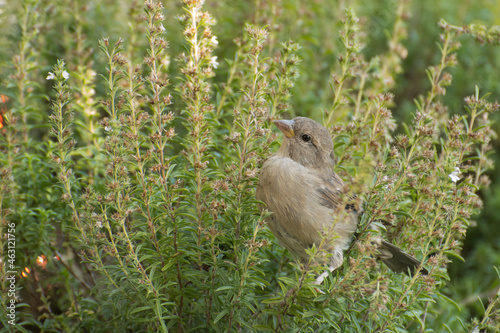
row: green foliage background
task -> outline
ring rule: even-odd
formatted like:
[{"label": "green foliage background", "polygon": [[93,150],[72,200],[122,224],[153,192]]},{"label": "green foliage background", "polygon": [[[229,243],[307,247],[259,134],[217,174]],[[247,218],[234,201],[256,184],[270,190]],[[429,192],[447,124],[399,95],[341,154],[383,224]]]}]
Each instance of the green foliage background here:
[{"label": "green foliage background", "polygon": [[[26,115],[27,133],[15,133],[21,140],[18,148],[5,145],[2,149],[19,155],[3,154],[2,167],[16,159],[15,180],[2,179],[2,223],[16,221],[17,266],[36,268],[39,254],[64,258],[69,265],[64,267],[49,258],[48,269],[38,271],[38,279],[19,279],[23,303],[31,305],[19,308],[24,314],[19,325],[26,330],[51,331],[91,331],[112,317],[109,327],[122,331],[167,329],[148,321],[154,311],[133,307],[135,300],[119,296],[128,286],[120,285],[119,270],[110,263],[107,271],[118,284],[115,292],[109,294],[109,302],[99,304],[99,292],[107,288],[94,273],[84,267],[99,267],[94,259],[79,255],[83,247],[76,246],[74,238],[82,237],[73,222],[78,214],[88,214],[83,219],[93,220],[91,205],[98,205],[97,194],[85,192],[82,184],[90,184],[98,191],[107,191],[109,172],[101,168],[126,149],[119,145],[108,155],[99,154],[95,145],[83,146],[82,142],[97,143],[107,124],[96,121],[108,116],[112,107],[100,101],[112,101],[106,69],[111,62],[100,49],[98,40],[108,37],[110,47],[101,42],[101,48],[110,52],[116,41],[123,37],[122,53],[131,62],[148,66],[143,61],[148,47],[147,26],[142,19],[144,4],[140,1],[7,1],[0,3],[0,93],[10,98],[6,106]],[[190,62],[178,56],[188,48],[178,16],[184,14],[182,1],[163,1],[164,26],[168,43],[168,58],[163,58],[171,85],[176,90],[172,103],[161,104],[173,112],[175,117],[167,121],[181,139],[192,131],[215,130],[222,137],[234,133],[232,109],[240,107],[250,113],[265,106],[257,92],[242,103],[240,97],[249,90],[249,74],[239,67],[235,73],[231,64],[242,61],[240,52],[251,53],[249,45],[259,42],[245,39],[245,24],[268,28],[269,37],[262,44],[261,59],[270,58],[272,78],[279,77],[278,60],[296,53],[300,60],[286,74],[291,89],[284,89],[283,105],[274,105],[280,117],[307,116],[317,120],[325,119],[335,97],[330,85],[332,74],[338,74],[340,69],[338,58],[344,51],[339,35],[347,7],[352,8],[360,19],[360,40],[365,46],[361,51],[366,61],[379,57],[378,68],[387,92],[395,94],[394,102],[388,105],[397,124],[410,123],[416,108],[414,101],[432,89],[425,68],[439,62],[441,55],[438,45],[442,31],[438,26],[441,18],[455,26],[481,24],[489,27],[500,24],[500,2],[492,0],[464,1],[443,0],[401,1],[392,0],[374,1],[283,0],[279,1],[206,1],[204,7],[218,22],[211,28],[219,43],[213,53],[219,63],[214,76],[200,71],[191,76],[182,71]],[[258,271],[271,272],[278,265],[283,278],[296,279],[288,258],[263,226],[250,192],[256,181],[253,173],[265,155],[278,148],[269,131],[263,139],[248,137],[261,145],[244,162],[249,165],[246,179],[231,166],[233,156],[223,154],[229,141],[209,142],[204,138],[168,141],[163,147],[172,156],[184,156],[185,166],[193,166],[170,198],[162,197],[156,189],[161,188],[162,179],[147,179],[157,186],[151,190],[151,206],[158,207],[157,216],[167,216],[169,211],[162,203],[166,202],[173,207],[180,202],[191,202],[194,208],[199,200],[196,195],[212,190],[199,184],[203,178],[233,180],[235,196],[213,192],[214,202],[237,207],[224,222],[227,230],[240,225],[235,216],[252,223],[240,232],[256,243],[257,257],[272,258],[250,273],[256,294],[237,294],[243,301],[268,297]],[[489,299],[499,292],[500,279],[493,266],[500,267],[500,175],[497,170],[488,170],[492,184],[479,192],[485,206],[479,216],[472,218],[478,225],[468,230],[461,254],[465,263],[455,258],[449,266],[449,281],[441,292],[446,297],[439,298],[425,329],[441,332],[445,323],[452,332],[472,330],[475,326],[474,318],[482,319]],[[440,100],[452,114],[466,114],[464,98],[475,94],[475,85],[482,93],[490,92],[489,101],[500,100],[500,51],[498,31],[490,44],[478,37],[462,36],[457,54],[458,65],[449,70],[454,80]],[[64,59],[66,67],[59,67],[59,77],[64,69],[71,73],[73,108],[77,110],[73,128],[76,150],[73,155],[75,173],[72,191],[88,199],[87,211],[75,214],[65,197],[60,175],[49,155],[62,149],[48,133],[52,126],[50,118],[52,103],[58,96],[52,92],[54,82],[45,79],[59,59]],[[221,106],[222,121],[212,117],[199,126],[186,120],[194,111],[184,106],[197,104],[189,99],[186,84],[198,78],[205,84],[214,86],[211,102]],[[248,246],[228,232],[219,241],[223,255],[221,271],[237,262],[226,245]],[[205,172],[199,165],[207,161],[188,148],[205,146],[216,153],[217,167]],[[194,321],[167,328],[179,331],[207,328],[204,323]],[[194,209],[182,212],[189,218],[210,220],[205,211]],[[224,84],[232,77],[242,84],[240,91],[225,90]],[[24,102],[15,92],[15,83],[26,79]],[[77,290],[89,282],[82,276],[98,282],[92,292]],[[302,48],[284,50],[280,44],[291,39]],[[201,284],[200,270],[194,268],[185,274]],[[137,234],[133,244],[149,243],[149,234]],[[495,164],[499,165],[500,141],[493,143]],[[145,281],[144,298],[156,288],[169,290],[169,283],[149,289]],[[199,243],[184,250],[200,256],[202,239]],[[275,319],[269,319],[269,327],[281,328]],[[421,328],[411,323],[405,329],[416,332]],[[250,249],[247,257],[239,258],[240,264],[250,258],[254,252]],[[88,107],[98,113],[84,118]],[[158,266],[164,274],[175,267]],[[170,175],[176,169],[164,161]],[[222,310],[215,321],[229,316]],[[171,255],[168,245],[156,244]],[[93,118],[98,129],[87,128]],[[61,142],[70,142],[61,130]],[[404,133],[403,126],[398,126],[394,133]],[[24,66],[16,73],[16,61]],[[90,69],[105,76],[92,76]],[[192,312],[207,310],[201,305]],[[211,330],[223,327],[212,323]],[[1,135],[10,130],[7,123]],[[123,183],[137,181],[124,178]],[[174,299],[163,299],[166,305]],[[389,72],[382,72],[386,63]],[[74,120],[64,118],[68,125]],[[26,77],[15,77],[22,72]],[[227,303],[235,302],[228,296]],[[12,190],[14,199],[8,199]],[[226,104],[220,102],[226,96]]]}]

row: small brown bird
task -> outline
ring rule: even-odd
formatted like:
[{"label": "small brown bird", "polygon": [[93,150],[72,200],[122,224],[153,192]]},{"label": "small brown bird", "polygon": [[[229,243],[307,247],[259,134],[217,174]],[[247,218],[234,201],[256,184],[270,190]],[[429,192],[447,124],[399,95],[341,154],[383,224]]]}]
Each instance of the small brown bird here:
[{"label": "small brown bird", "polygon": [[[287,249],[298,259],[305,263],[309,260],[309,255],[305,250],[311,248],[314,244],[318,247],[326,233],[327,239],[326,247],[332,255],[328,260],[329,271],[333,271],[343,264],[343,252],[349,245],[357,228],[358,217],[362,210],[353,204],[353,196],[344,199],[344,183],[333,170],[334,162],[333,142],[329,131],[317,122],[305,117],[297,117],[292,120],[279,120],[273,121],[284,134],[284,139],[279,150],[264,162],[260,175],[260,180],[255,197],[266,204],[268,210],[273,213],[267,218],[268,226],[283,246]],[[374,243],[379,247],[377,258],[382,260],[389,268],[396,272],[413,272],[420,266],[420,262],[397,247],[377,237]],[[316,281],[319,285],[329,272],[324,272]],[[261,206],[261,210],[266,208]]]}]

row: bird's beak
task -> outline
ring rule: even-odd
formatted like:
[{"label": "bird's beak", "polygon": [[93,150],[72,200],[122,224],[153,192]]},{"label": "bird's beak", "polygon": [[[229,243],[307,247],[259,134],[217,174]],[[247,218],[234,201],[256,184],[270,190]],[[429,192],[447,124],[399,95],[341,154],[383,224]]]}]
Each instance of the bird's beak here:
[{"label": "bird's beak", "polygon": [[293,127],[295,123],[293,120],[275,120],[274,123],[283,133],[286,137],[290,138],[294,136],[294,132]]}]

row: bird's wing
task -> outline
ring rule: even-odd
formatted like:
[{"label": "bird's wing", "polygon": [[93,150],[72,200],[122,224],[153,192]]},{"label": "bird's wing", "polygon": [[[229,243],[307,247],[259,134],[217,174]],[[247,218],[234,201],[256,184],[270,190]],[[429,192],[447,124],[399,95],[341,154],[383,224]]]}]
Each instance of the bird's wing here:
[{"label": "bird's wing", "polygon": [[362,210],[356,207],[356,196],[344,194],[343,188],[345,184],[335,173],[330,179],[323,181],[317,190],[319,204],[332,210],[335,222],[334,230],[341,239],[342,239],[345,247],[349,242],[353,233],[356,231],[358,223],[358,216]]},{"label": "bird's wing", "polygon": [[[319,197],[320,204],[333,210],[336,211],[343,208],[344,210],[349,212],[358,213],[358,209],[355,204],[356,199],[356,195],[350,195],[348,198],[344,199],[341,196],[344,183],[335,173],[329,180],[323,182],[317,190]],[[342,203],[345,207],[340,207]]]}]

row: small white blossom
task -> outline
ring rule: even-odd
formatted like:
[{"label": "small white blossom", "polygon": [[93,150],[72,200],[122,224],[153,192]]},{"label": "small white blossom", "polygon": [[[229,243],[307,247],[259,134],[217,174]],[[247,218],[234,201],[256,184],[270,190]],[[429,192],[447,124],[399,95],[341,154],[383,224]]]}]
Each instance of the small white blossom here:
[{"label": "small white blossom", "polygon": [[164,24],[160,24],[158,27],[158,30],[161,32],[165,32],[166,30],[163,25]]},{"label": "small white blossom", "polygon": [[46,80],[51,80],[55,79],[55,74],[51,72],[49,72],[47,78],[46,76]]},{"label": "small white blossom", "polygon": [[215,57],[212,57],[210,61],[210,65],[214,68],[217,68],[219,64],[217,61],[217,56],[213,56]]},{"label": "small white blossom", "polygon": [[[92,117],[90,116],[95,116],[97,115],[97,111],[91,107],[85,107],[84,112],[88,115],[86,116]],[[93,104],[94,102],[92,98],[89,98],[88,103],[89,104]]]},{"label": "small white blossom", "polygon": [[212,45],[217,45],[219,44],[216,36],[212,36],[211,41],[210,41]]},{"label": "small white blossom", "polygon": [[82,95],[89,98],[90,97],[94,95],[95,95],[95,90],[92,88],[84,86],[83,88],[82,86]]},{"label": "small white blossom", "polygon": [[165,55],[161,60],[161,64],[166,67],[168,68],[170,64],[170,57],[167,55]]},{"label": "small white blossom", "polygon": [[96,223],[96,227],[98,228],[102,228],[102,222],[101,221],[97,221]]},{"label": "small white blossom", "polygon": [[449,177],[450,177],[452,182],[456,183],[460,178],[459,176],[460,172],[460,170],[457,166],[454,171],[450,174],[449,173]]},{"label": "small white blossom", "polygon": [[113,130],[114,129],[110,126],[106,126],[105,129],[106,132],[112,132]]},{"label": "small white blossom", "polygon": [[69,77],[69,73],[67,71],[63,71],[62,74],[62,76],[66,81]]}]

